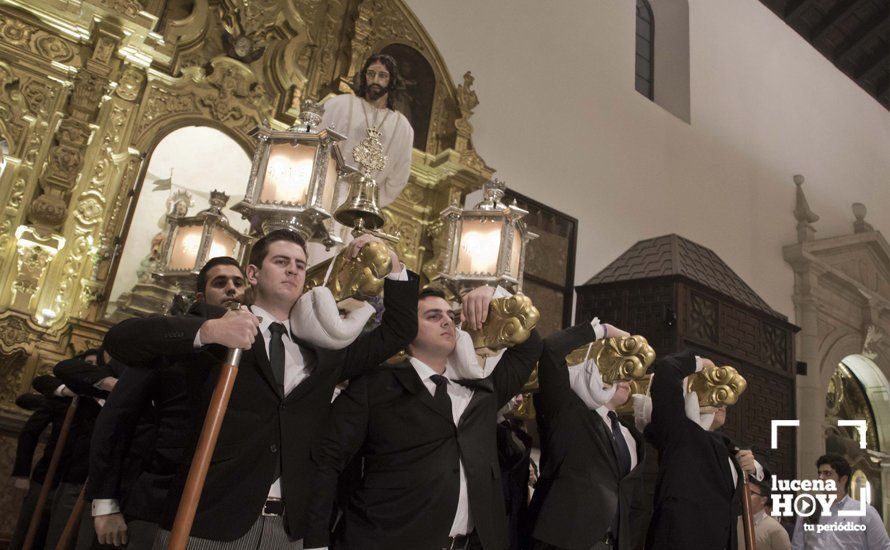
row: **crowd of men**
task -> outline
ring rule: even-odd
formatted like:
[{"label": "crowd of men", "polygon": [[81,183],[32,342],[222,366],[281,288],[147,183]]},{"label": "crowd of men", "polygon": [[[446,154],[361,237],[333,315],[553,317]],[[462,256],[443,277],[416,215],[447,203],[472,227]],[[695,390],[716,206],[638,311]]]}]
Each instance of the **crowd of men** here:
[{"label": "crowd of men", "polygon": [[[597,319],[542,338],[536,333],[492,359],[483,376],[466,329],[480,329],[497,289],[481,286],[460,297],[460,320],[441,290],[424,288],[393,252],[383,294],[383,314],[376,326],[348,338],[325,333],[311,308],[300,309],[308,260],[306,243],[294,233],[278,229],[253,245],[246,270],[232,257],[210,259],[196,278],[196,303],[186,314],[129,319],[109,329],[102,346],[55,365],[52,376],[40,376],[18,404],[34,411],[21,433],[13,478],[25,494],[11,549],[21,548],[31,527],[35,548],[123,547],[143,550],[167,548],[209,404],[229,348],[245,350],[191,526],[188,548],[199,550],[329,548],[359,550],[735,549],[741,545],[740,515],[743,482],[750,477],[757,548],[890,548],[890,542],[875,509],[857,520],[866,530],[813,532],[799,520],[793,538],[766,512],[769,489],[762,464],[720,431],[727,411],[699,409],[684,380],[714,363],[689,351],[659,358],[652,367],[651,396],[642,397],[635,420],[616,414],[631,396],[628,382],[605,384],[595,362],[569,367],[565,359],[571,350],[599,339],[629,334]],[[363,68],[358,96],[339,99],[329,106],[353,123],[336,126],[356,141],[375,128],[407,144],[408,157],[395,162],[382,187],[393,199],[405,184],[412,134],[404,117],[388,115],[398,70],[389,56],[372,56]],[[533,438],[510,413],[536,365],[539,387],[534,397],[541,469],[530,460]],[[859,505],[848,496],[851,470],[843,458],[831,456],[819,460],[819,474],[838,481],[838,507],[849,510]],[[643,479],[647,440],[659,453],[655,500],[647,502]],[[76,395],[77,404],[53,479],[46,477],[66,413]],[[377,238],[364,235],[347,245],[353,256]],[[42,457],[31,466],[43,430],[51,429]],[[50,504],[37,511],[38,495],[49,484]],[[837,521],[836,514],[807,518],[817,524]]]},{"label": "crowd of men", "polygon": [[[232,258],[212,258],[196,278],[196,303],[186,315],[128,319],[109,330],[101,348],[57,364],[53,375],[35,378],[36,395],[23,396],[19,403],[35,411],[22,431],[14,476],[26,492],[12,548],[20,548],[42,483],[52,483],[53,494],[36,548],[55,548],[82,489],[87,505],[69,547],[166,548],[188,470],[226,349],[245,350],[192,526],[188,548],[487,549],[738,548],[742,479],[750,475],[758,548],[791,548],[788,533],[767,514],[768,489],[760,463],[720,432],[726,409],[690,411],[684,378],[714,364],[689,352],[659,358],[652,367],[651,398],[635,422],[615,413],[631,397],[628,382],[605,385],[595,364],[567,367],[568,352],[600,338],[628,335],[595,319],[541,339],[535,330],[528,340],[505,351],[483,378],[466,365],[466,347],[472,345],[441,290],[418,288],[418,279],[392,254],[393,270],[385,282],[383,320],[338,350],[321,347],[295,325],[291,311],[303,294],[307,261],[305,244],[298,235],[281,229],[256,242],[245,270]],[[817,536],[797,523],[794,548],[890,548],[880,517],[869,507],[864,531],[827,531]],[[540,473],[529,503],[527,483],[531,436],[505,416],[537,364],[539,389],[534,398],[540,445]],[[481,286],[461,298],[462,327],[481,328],[496,289]],[[68,401],[76,394],[80,399],[55,480],[44,478]],[[859,506],[847,495],[851,469],[841,457],[824,457],[818,473],[837,481],[841,509]],[[647,439],[657,449],[659,468],[654,502],[646,503],[642,473]],[[43,456],[31,467],[38,436],[49,425],[53,429]],[[363,235],[349,245],[354,254],[376,238]],[[835,515],[805,521],[836,522]]]}]

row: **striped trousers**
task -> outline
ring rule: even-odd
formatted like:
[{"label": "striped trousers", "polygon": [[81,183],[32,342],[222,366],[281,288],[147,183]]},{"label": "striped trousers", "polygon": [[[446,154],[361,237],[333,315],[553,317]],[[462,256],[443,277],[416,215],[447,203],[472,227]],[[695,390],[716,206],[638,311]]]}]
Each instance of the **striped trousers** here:
[{"label": "striped trousers", "polygon": [[[221,541],[190,537],[187,547],[190,550],[303,550],[302,540],[291,541],[285,531],[282,516],[265,516],[261,515],[244,536],[232,541]],[[170,536],[170,531],[161,529],[155,541],[153,550],[163,550],[167,548]]]}]

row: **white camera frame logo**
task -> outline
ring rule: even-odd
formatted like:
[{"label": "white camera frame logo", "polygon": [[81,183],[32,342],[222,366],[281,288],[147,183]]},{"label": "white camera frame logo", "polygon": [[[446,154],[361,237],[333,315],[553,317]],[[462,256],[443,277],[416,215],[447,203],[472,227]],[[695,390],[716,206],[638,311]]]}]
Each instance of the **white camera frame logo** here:
[{"label": "white camera frame logo", "polygon": [[[818,503],[822,508],[822,515],[827,516],[831,515],[830,507],[836,499],[835,495],[815,494],[798,494],[772,494],[773,515],[791,517],[795,515],[808,515]],[[836,513],[841,517],[861,517],[866,515],[871,493],[870,484],[867,480],[860,496],[860,506],[858,510],[840,510]],[[860,448],[865,449],[867,445],[866,441],[867,425],[866,420],[849,420],[839,419],[836,424],[840,427],[856,427],[858,432]],[[771,449],[775,450],[778,446],[778,427],[800,427],[800,420],[771,420]],[[802,485],[806,488],[817,482],[814,480],[795,480],[785,483],[791,486],[793,490],[799,490]],[[779,488],[777,476],[772,475],[772,490],[776,492]],[[803,510],[801,505],[806,506]]]}]

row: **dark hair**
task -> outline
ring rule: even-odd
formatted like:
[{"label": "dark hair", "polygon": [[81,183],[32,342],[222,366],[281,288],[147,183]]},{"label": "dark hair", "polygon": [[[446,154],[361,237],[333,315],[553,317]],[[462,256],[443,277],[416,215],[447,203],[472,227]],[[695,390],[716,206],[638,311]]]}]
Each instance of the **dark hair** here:
[{"label": "dark hair", "polygon": [[441,289],[437,287],[433,286],[427,286],[420,290],[418,297],[418,301],[428,298],[434,297],[437,298],[441,298],[447,301],[447,297],[445,292]]},{"label": "dark hair", "polygon": [[274,242],[283,241],[291,242],[300,246],[308,257],[305,240],[300,235],[293,231],[285,229],[278,229],[269,233],[254,243],[251,249],[249,259],[249,263],[260,268],[268,253],[269,246]]},{"label": "dark hair", "polygon": [[225,256],[220,256],[212,258],[206,262],[199,272],[196,278],[196,292],[206,292],[207,277],[207,273],[213,268],[220,265],[231,265],[237,267],[241,273],[243,278],[245,276],[244,272],[238,261],[231,257]]},{"label": "dark hair", "polygon": [[390,74],[389,83],[385,91],[388,93],[387,100],[387,108],[394,109],[396,95],[400,93],[404,90],[404,83],[399,73],[397,62],[392,56],[385,54],[372,54],[367,58],[358,76],[358,83],[356,94],[359,97],[365,98],[368,90],[366,71],[373,63],[381,63],[386,67]]},{"label": "dark hair", "polygon": [[829,465],[836,473],[839,479],[845,476],[847,477],[845,488],[845,493],[849,494],[852,474],[852,469],[850,464],[843,456],[836,454],[827,454],[818,458],[816,464],[817,468],[823,465]]},{"label": "dark hair", "polygon": [[764,475],[764,479],[759,481],[753,478],[754,477],[749,477],[749,483],[758,487],[760,491],[760,496],[765,497],[769,502],[771,495],[771,491],[770,484],[766,475]]}]

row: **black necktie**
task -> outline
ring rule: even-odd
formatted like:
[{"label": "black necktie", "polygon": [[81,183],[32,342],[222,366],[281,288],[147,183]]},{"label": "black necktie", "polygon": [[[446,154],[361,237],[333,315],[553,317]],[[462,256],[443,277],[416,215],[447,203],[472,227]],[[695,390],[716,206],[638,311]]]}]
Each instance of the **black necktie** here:
[{"label": "black necktie", "polygon": [[286,329],[282,323],[275,322],[270,324],[269,328],[271,335],[269,346],[269,355],[270,365],[277,384],[282,395],[284,395],[284,381],[285,353],[282,335],[286,333]]},{"label": "black necktie", "polygon": [[436,389],[433,400],[439,410],[445,414],[449,418],[453,419],[451,400],[448,394],[447,389],[448,382],[447,378],[441,375],[435,374],[430,376],[430,378],[436,385]]},{"label": "black necktie", "polygon": [[631,467],[631,457],[627,443],[622,433],[620,423],[617,414],[613,411],[609,411],[608,416],[611,422],[612,436],[614,443],[615,452],[620,472],[622,478],[626,476],[630,471]]}]

